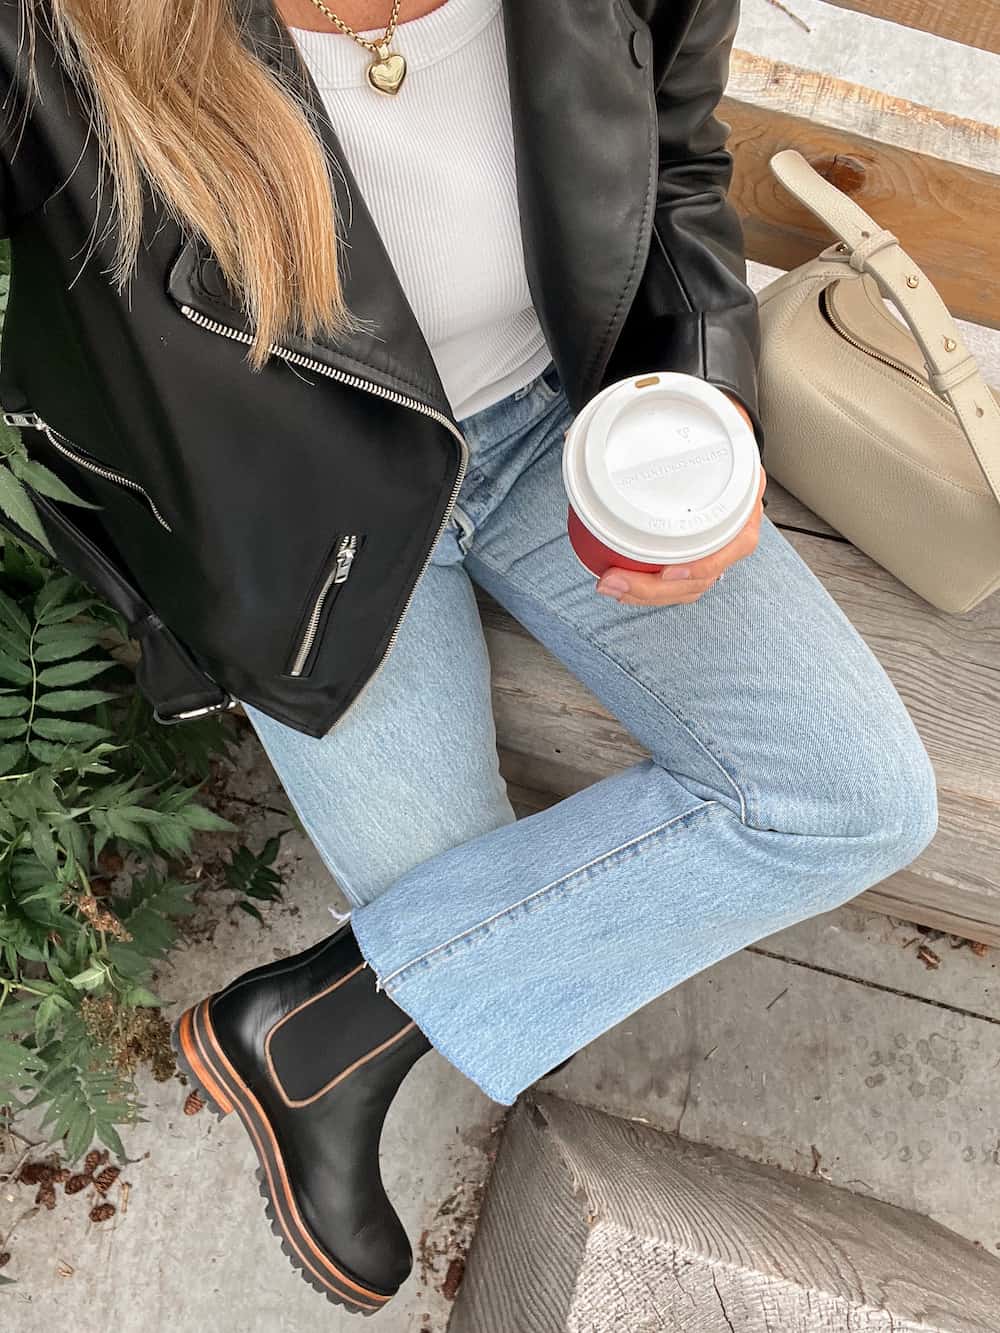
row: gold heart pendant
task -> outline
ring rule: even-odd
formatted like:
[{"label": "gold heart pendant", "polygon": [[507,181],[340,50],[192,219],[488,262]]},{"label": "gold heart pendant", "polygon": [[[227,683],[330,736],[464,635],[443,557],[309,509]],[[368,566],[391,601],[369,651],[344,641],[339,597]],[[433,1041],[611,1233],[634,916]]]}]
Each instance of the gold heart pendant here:
[{"label": "gold heart pendant", "polygon": [[385,52],[368,68],[368,79],[371,86],[378,92],[389,95],[395,95],[403,83],[407,70],[406,61],[402,55]]}]

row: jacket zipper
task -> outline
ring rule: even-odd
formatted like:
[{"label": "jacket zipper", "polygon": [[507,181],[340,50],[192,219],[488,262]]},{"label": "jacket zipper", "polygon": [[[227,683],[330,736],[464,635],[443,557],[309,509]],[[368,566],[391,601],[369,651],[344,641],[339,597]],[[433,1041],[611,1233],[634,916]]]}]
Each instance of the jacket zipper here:
[{"label": "jacket zipper", "polygon": [[173,531],[144,487],[122,474],[101,464],[75,447],[70,445],[50,426],[36,414],[31,412],[3,412],[3,420],[5,424],[19,428],[27,428],[37,430],[44,434],[54,449],[74,464],[102,478],[132,491],[142,497],[157,521],[168,533]]},{"label": "jacket zipper", "polygon": [[[357,703],[383,668],[399,636],[402,623],[415,596],[417,588],[430,562],[433,551],[451,516],[465,475],[469,454],[468,445],[460,430],[446,415],[414,398],[386,388],[355,375],[332,368],[320,361],[276,344],[269,346],[269,354],[290,364],[313,372],[414,410],[436,421],[447,429],[458,443],[461,451],[459,469],[441,522],[416,580],[389,639],[384,653],[347,711]],[[182,304],[180,308],[182,315],[196,325],[219,336],[249,345],[253,342],[251,335],[203,315],[188,305]],[[347,715],[345,711],[334,727]],[[322,605],[316,623],[322,617]]]},{"label": "jacket zipper", "polygon": [[902,363],[865,345],[852,336],[835,314],[828,297],[829,288],[823,288],[820,294],[820,310],[827,322],[844,340],[876,361],[886,365],[917,384],[934,397],[938,396],[926,381],[916,372]]},{"label": "jacket zipper", "polygon": [[358,548],[359,539],[355,533],[339,537],[333,562],[314,600],[304,629],[300,637],[289,673],[293,677],[301,676],[314,647],[323,613],[329,601],[332,590],[343,585],[350,575]]}]

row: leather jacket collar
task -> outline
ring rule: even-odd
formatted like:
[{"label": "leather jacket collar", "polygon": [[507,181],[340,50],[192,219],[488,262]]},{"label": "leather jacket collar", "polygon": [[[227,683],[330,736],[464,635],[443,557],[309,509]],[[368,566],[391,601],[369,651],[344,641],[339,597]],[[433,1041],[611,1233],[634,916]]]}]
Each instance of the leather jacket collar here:
[{"label": "leather jacket collar", "polygon": [[[297,53],[296,45],[275,10],[272,0],[236,0],[237,17],[245,40],[258,56],[275,69],[301,96],[337,169],[334,173],[339,233],[350,240],[351,262],[343,273],[346,302],[363,326],[337,338],[336,344],[317,340],[290,339],[288,344],[307,355],[316,355],[348,373],[360,375],[408,397],[415,397],[453,420],[453,415],[428,346],[410,307],[320,95]],[[209,275],[200,296],[215,300],[215,314],[241,328],[248,328],[244,314]],[[204,276],[206,255],[193,245],[185,248],[172,279],[173,286],[198,279],[198,267]]]},{"label": "leather jacket collar", "polygon": [[[542,9],[537,0],[503,0],[522,233],[527,276],[533,302],[571,404],[578,410],[597,391],[642,277],[653,230],[658,158],[656,105],[648,30],[625,0],[553,0]],[[338,209],[351,246],[351,270],[344,276],[348,308],[373,323],[379,334],[354,333],[325,350],[393,387],[451,415],[431,354],[409,306],[319,94],[271,0],[236,0],[238,19],[249,46],[299,89],[337,166]],[[558,81],[553,77],[552,54],[563,46],[576,53]],[[580,182],[601,180],[600,199],[581,198]],[[594,107],[592,89],[602,88],[603,104]]]},{"label": "leather jacket collar", "polygon": [[[285,335],[259,374],[248,371],[244,349],[253,336],[210,251],[150,199],[143,244],[126,290],[111,283],[114,231],[90,220],[101,191],[102,164],[88,116],[43,30],[39,35],[38,87],[15,152],[0,138],[0,226],[10,238],[13,272],[0,367],[0,404],[24,422],[27,449],[97,507],[86,511],[35,497],[59,558],[118,608],[143,646],[141,682],[163,714],[179,718],[222,705],[226,691],[310,735],[322,736],[343,717],[382,663],[458,496],[467,453],[426,343],[319,96],[270,0],[233,0],[245,42],[293,85],[336,165],[338,224],[351,249],[344,275],[347,304],[367,326],[327,343]],[[701,376],[738,395],[753,414],[759,325],[753,294],[746,285],[739,220],[725,198],[731,171],[724,125],[711,115],[724,86],[739,0],[502,0],[521,234],[530,293],[570,405],[577,412],[607,381],[660,368]],[[0,0],[0,73],[13,89],[22,64],[19,0]],[[334,598],[326,594],[346,540],[357,556]],[[168,529],[135,497],[153,496]],[[61,436],[74,455],[52,445]]]}]

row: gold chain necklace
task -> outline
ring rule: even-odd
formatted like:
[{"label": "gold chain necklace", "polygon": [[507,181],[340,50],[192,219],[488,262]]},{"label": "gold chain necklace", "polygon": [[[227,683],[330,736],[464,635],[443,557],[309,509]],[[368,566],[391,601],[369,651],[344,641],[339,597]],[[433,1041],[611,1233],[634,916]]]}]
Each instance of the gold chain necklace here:
[{"label": "gold chain necklace", "polygon": [[390,50],[397,26],[401,0],[394,0],[389,21],[381,40],[373,42],[363,37],[332,12],[322,0],[311,0],[318,10],[343,33],[374,54],[376,58],[368,68],[368,80],[371,87],[382,94],[391,95],[398,93],[406,74],[406,62],[403,56]]}]

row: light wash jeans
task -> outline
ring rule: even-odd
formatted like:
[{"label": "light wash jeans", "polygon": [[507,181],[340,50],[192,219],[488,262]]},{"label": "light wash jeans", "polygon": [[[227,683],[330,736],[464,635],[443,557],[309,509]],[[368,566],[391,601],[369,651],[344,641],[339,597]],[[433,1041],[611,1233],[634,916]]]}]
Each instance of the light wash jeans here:
[{"label": "light wash jeans", "polygon": [[[563,1059],[666,990],[760,937],[849,899],[912,861],[932,838],[936,824],[935,780],[929,759],[900,698],[876,659],[814,575],[765,516],[758,548],[695,604],[661,608],[627,606],[601,595],[570,549],[559,460],[570,411],[552,366],[528,387],[462,422],[472,453],[458,505],[416,593],[389,659],[351,711],[324,739],[312,739],[252,709],[247,710],[306,829],[353,907],[352,928],[380,984],[448,1058],[495,1100],[506,1103]],[[479,583],[583,682],[653,756],[532,816],[516,820],[497,765],[488,661],[471,581]]]}]

